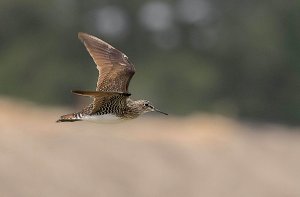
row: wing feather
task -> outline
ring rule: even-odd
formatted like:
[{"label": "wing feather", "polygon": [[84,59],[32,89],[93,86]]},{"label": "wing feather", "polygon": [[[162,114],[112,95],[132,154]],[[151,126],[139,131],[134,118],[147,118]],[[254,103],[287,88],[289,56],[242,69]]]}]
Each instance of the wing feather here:
[{"label": "wing feather", "polygon": [[84,33],[79,33],[78,35],[79,39],[83,42],[86,48],[96,64],[99,71],[99,75],[97,84],[96,91],[103,91],[122,92],[127,93],[129,84],[131,79],[135,72],[135,69],[132,63],[128,60],[127,56],[120,51],[116,49],[109,44],[94,36]]},{"label": "wing feather", "polygon": [[97,91],[90,91],[74,90],[73,93],[82,96],[87,96],[93,98],[93,103],[85,109],[84,108],[85,113],[90,114],[96,113],[100,108],[108,102],[111,102],[112,99],[119,99],[124,107],[126,104],[125,100],[131,95],[128,93],[111,92]]}]

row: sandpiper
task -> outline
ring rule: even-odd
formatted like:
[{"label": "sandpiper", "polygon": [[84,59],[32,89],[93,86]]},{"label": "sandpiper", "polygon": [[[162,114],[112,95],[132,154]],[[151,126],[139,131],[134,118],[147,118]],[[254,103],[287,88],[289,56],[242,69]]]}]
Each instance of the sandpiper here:
[{"label": "sandpiper", "polygon": [[148,100],[134,100],[130,99],[130,94],[128,91],[128,87],[131,79],[135,72],[134,65],[131,63],[126,55],[109,44],[94,36],[84,33],[79,33],[78,37],[83,43],[97,66],[99,74],[96,91],[85,91],[77,90],[72,92],[78,95],[92,97],[94,101],[79,112],[63,115],[56,122],[71,122],[83,120],[105,122],[113,122],[119,120],[124,120],[133,119],[147,112],[155,111],[166,115],[168,114],[156,109]]}]

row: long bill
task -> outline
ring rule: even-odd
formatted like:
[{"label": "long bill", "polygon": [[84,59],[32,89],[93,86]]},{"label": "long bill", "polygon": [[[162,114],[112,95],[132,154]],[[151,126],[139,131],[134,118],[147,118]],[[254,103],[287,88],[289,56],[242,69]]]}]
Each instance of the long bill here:
[{"label": "long bill", "polygon": [[169,115],[168,114],[159,110],[155,108],[154,107],[154,111],[161,113],[165,115]]}]

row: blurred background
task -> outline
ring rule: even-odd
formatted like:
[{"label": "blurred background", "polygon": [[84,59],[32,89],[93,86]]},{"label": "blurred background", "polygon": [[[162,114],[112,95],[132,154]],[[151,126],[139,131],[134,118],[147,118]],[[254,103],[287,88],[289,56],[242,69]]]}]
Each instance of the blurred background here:
[{"label": "blurred background", "polygon": [[[299,130],[300,108],[300,1],[264,0],[257,1],[185,0],[145,1],[129,0],[125,1],[117,0],[50,0],[46,1],[26,0],[0,0],[0,180],[0,196],[202,196],[300,196],[300,158],[300,134]],[[145,98],[162,110],[172,114],[167,118],[154,114],[122,124],[112,125],[101,125],[85,123],[65,124],[54,124],[55,120],[62,114],[72,112],[87,101],[72,95],[70,89],[94,90],[98,73],[91,58],[77,36],[77,32],[85,32],[97,36],[124,52],[135,65],[137,71],[130,84],[130,91],[136,99]]]},{"label": "blurred background", "polygon": [[300,119],[300,55],[300,40],[299,15],[300,3],[296,1],[255,1],[181,0],[159,1],[100,1],[52,0],[40,2],[35,0],[17,1],[1,0],[0,7],[0,81],[0,91],[2,95],[20,98],[47,105],[74,105],[76,99],[68,92],[72,89],[94,89],[97,77],[95,66],[82,44],[77,38],[77,33],[81,31],[96,35],[126,53],[136,66],[137,73],[132,80],[130,90],[136,97],[147,98],[157,105],[162,106],[173,114],[184,115],[199,111],[219,113],[242,118],[296,124]]}]

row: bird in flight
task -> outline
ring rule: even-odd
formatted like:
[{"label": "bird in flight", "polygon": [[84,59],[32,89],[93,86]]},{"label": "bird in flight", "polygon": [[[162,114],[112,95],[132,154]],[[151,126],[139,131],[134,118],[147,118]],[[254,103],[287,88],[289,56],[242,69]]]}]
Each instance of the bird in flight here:
[{"label": "bird in flight", "polygon": [[128,91],[128,87],[131,79],[135,72],[134,65],[131,63],[126,55],[109,44],[94,36],[84,33],[79,33],[78,37],[83,43],[97,66],[99,73],[97,84],[96,91],[87,91],[79,90],[71,91],[75,94],[82,96],[87,96],[92,98],[93,102],[78,112],[63,115],[55,122],[70,122],[86,120],[88,121],[111,122],[119,120],[124,120],[133,119],[147,112],[155,111],[167,115],[169,115],[155,108],[148,100],[132,100]]}]

